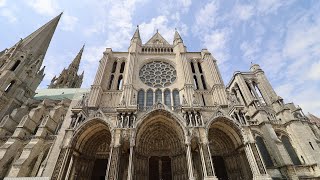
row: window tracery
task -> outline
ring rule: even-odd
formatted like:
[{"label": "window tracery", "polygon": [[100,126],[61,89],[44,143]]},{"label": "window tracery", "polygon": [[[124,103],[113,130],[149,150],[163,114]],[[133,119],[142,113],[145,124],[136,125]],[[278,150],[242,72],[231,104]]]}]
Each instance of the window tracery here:
[{"label": "window tracery", "polygon": [[177,77],[175,68],[171,65],[167,63],[159,61],[154,61],[146,64],[140,69],[139,76],[142,82],[143,82],[147,85],[153,87],[165,87],[170,85],[175,81]]}]

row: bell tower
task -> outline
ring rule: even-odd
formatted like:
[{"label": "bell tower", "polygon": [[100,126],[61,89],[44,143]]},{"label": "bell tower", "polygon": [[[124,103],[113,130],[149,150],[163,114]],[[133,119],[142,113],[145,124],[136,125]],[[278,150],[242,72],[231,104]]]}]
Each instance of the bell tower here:
[{"label": "bell tower", "polygon": [[41,68],[43,61],[45,55],[49,45],[58,23],[61,17],[62,13],[61,13],[50,21],[28,36],[26,38],[22,39],[12,47],[1,52],[0,53],[0,119],[2,119],[4,115],[11,111],[15,108],[20,106],[30,98],[34,96],[36,88],[38,87],[44,76],[44,68],[46,67]]}]

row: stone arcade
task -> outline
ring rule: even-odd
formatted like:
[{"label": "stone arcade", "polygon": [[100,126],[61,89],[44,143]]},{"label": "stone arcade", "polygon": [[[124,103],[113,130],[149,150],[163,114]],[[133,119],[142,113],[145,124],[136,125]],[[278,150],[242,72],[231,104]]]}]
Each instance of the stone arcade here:
[{"label": "stone arcade", "polygon": [[158,31],[143,45],[137,28],[132,38],[127,52],[119,52],[107,47],[103,54],[93,83],[90,90],[80,88],[83,76],[77,74],[84,46],[80,51],[68,68],[63,70],[60,76],[52,79],[49,89],[35,91],[44,76],[44,68],[40,69],[44,57],[61,15],[59,15],[11,48],[0,52],[0,179],[61,179],[84,180],[88,179],[129,180],[219,180],[316,179],[320,179],[320,142],[319,119],[313,115],[311,119],[304,115],[301,109],[292,103],[287,104],[276,94],[259,65],[253,64],[248,72],[235,72],[230,82],[226,86],[220,75],[216,60],[208,50],[204,49],[198,52],[188,52],[179,33],[175,31],[173,43],[168,43]]}]

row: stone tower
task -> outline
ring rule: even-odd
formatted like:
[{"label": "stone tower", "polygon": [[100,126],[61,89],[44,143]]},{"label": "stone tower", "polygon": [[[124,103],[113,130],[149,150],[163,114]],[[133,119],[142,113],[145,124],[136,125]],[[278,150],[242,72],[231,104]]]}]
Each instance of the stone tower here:
[{"label": "stone tower", "polygon": [[44,68],[40,69],[42,65],[43,60],[62,13],[56,17],[25,38],[21,40],[12,47],[1,52],[0,55],[0,119],[2,119],[4,115],[10,112],[15,108],[21,106],[28,98],[32,98],[35,94],[36,89],[42,80],[44,76]]},{"label": "stone tower", "polygon": [[59,76],[59,77],[54,76],[52,80],[51,79],[51,83],[48,88],[80,88],[80,87],[82,83],[84,72],[80,75],[77,74],[78,72],[81,59],[84,48],[84,44],[83,46],[75,58],[72,62],[67,69],[63,69],[63,70]]}]

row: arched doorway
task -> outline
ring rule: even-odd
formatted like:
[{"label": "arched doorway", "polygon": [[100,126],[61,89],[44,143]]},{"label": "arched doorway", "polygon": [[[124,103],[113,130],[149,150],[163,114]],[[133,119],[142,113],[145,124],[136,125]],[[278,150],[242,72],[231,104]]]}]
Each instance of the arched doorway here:
[{"label": "arched doorway", "polygon": [[152,180],[156,179],[169,180],[183,180],[188,179],[186,155],[184,140],[184,133],[182,128],[176,120],[166,112],[160,111],[156,111],[145,118],[137,130],[134,163],[134,180]]},{"label": "arched doorway", "polygon": [[243,139],[240,130],[237,126],[233,121],[223,117],[221,117],[212,121],[208,128],[208,135],[209,145],[212,157],[215,173],[219,180],[229,180],[248,179],[252,179],[252,174],[249,163],[246,156],[245,149],[243,143]]},{"label": "arched doorway", "polygon": [[97,119],[92,119],[94,120],[89,120],[80,126],[75,132],[71,142],[72,146],[71,160],[70,161],[67,175],[66,179],[85,180],[83,179],[100,180],[105,179],[106,171],[108,163],[108,159],[110,150],[111,135],[110,130],[107,124],[103,120]]}]

